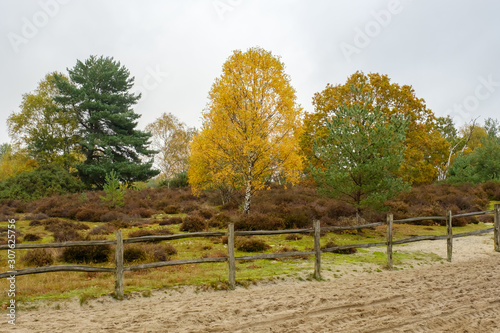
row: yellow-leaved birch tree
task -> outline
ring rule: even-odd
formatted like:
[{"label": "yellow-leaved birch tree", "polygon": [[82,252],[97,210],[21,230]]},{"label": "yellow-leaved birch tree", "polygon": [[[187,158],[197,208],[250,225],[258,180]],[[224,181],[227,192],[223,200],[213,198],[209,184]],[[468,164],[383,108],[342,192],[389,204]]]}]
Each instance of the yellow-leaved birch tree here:
[{"label": "yellow-leaved birch tree", "polygon": [[302,162],[298,150],[298,139],[300,134],[302,109],[296,103],[295,91],[290,84],[290,78],[285,72],[285,67],[280,58],[265,50],[256,47],[244,52],[236,50],[223,65],[222,75],[216,79],[209,93],[209,102],[203,114],[203,123],[201,131],[192,139],[188,178],[194,192],[198,193],[204,189],[218,189],[227,194],[235,190],[244,189],[244,212],[249,213],[252,195],[265,187],[266,182],[277,175],[284,178],[287,183],[295,184],[299,179],[302,171]]}]

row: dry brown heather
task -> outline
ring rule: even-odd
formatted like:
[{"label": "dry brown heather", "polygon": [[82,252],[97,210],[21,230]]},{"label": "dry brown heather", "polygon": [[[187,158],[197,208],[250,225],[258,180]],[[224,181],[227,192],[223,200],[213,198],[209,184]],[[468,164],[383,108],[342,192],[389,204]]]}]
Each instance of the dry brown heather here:
[{"label": "dry brown heather", "polygon": [[[156,214],[186,214],[200,216],[216,225],[224,226],[229,220],[236,221],[238,229],[277,229],[310,226],[312,219],[320,219],[323,225],[337,225],[349,222],[349,217],[355,216],[355,210],[344,202],[319,196],[313,187],[303,185],[289,188],[274,186],[269,190],[259,192],[252,201],[252,215],[244,219],[238,207],[241,202],[241,195],[236,195],[234,202],[221,206],[216,192],[207,192],[198,197],[193,196],[189,188],[183,189],[151,188],[138,191],[131,190],[126,193],[124,206],[111,209],[98,198],[104,193],[87,191],[85,195],[77,194],[46,198],[28,203],[12,200],[0,201],[0,219],[5,221],[8,217],[27,218],[33,220],[41,220],[48,217],[57,218],[65,218],[77,221],[96,222],[131,221],[141,218],[149,218]],[[500,184],[492,182],[477,186],[430,185],[415,187],[408,193],[403,193],[396,198],[386,203],[386,208],[394,213],[395,219],[405,218],[415,216],[445,215],[447,209],[451,209],[454,214],[465,212],[485,210],[490,200],[500,200]],[[386,213],[366,209],[362,216],[368,221],[383,221]],[[473,222],[477,222],[476,217],[454,221],[462,225]],[[226,217],[215,216],[222,211]]]}]

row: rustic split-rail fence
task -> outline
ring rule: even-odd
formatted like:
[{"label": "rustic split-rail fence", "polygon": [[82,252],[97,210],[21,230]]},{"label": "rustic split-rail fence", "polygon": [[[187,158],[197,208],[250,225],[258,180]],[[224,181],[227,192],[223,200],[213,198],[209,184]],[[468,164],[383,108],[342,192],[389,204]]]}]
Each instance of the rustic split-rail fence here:
[{"label": "rustic split-rail fence", "polygon": [[[115,297],[123,300],[124,292],[124,272],[168,266],[215,262],[228,262],[228,277],[230,289],[234,289],[236,285],[236,260],[272,259],[310,255],[314,255],[314,278],[321,279],[321,253],[332,252],[345,249],[387,246],[387,269],[393,269],[392,246],[396,245],[426,240],[434,240],[447,239],[447,261],[452,261],[453,238],[463,237],[494,232],[494,250],[500,253],[500,204],[496,204],[493,210],[452,215],[451,211],[448,211],[446,216],[419,217],[395,220],[392,214],[388,214],[387,221],[360,225],[340,227],[339,226],[321,227],[319,221],[313,221],[313,229],[296,229],[264,231],[234,231],[234,224],[230,223],[227,232],[198,232],[168,235],[145,236],[123,239],[121,230],[115,232],[116,240],[84,241],[75,241],[60,243],[44,243],[16,244],[16,249],[53,248],[100,245],[115,245],[115,267],[111,268],[82,265],[58,265],[21,269],[14,272],[0,273],[0,278],[6,278],[12,275],[18,276],[23,275],[63,271],[96,272],[115,273]],[[129,243],[172,240],[193,237],[216,237],[219,236],[228,236],[228,257],[189,259],[157,262],[128,266],[124,266],[123,245]],[[295,233],[314,233],[314,251],[298,251],[278,253],[260,254],[248,256],[235,257],[235,236],[266,235],[291,234]],[[376,227],[387,225],[386,242],[380,243],[369,243],[345,245],[322,249],[320,245],[321,232],[328,231],[341,231]],[[403,239],[393,240],[393,224],[415,222],[425,220],[446,220],[447,235],[433,235],[415,236]],[[486,214],[494,214],[494,227],[470,232],[454,234],[452,232],[452,218],[474,216]],[[9,249],[8,245],[0,245],[0,250]]]}]

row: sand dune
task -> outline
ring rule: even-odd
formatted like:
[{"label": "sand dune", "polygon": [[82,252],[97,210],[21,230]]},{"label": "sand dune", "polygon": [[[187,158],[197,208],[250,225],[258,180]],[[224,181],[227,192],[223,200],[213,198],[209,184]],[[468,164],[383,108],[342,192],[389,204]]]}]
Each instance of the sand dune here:
[{"label": "sand dune", "polygon": [[[500,253],[494,252],[491,235],[455,239],[454,262],[417,266],[412,269],[366,273],[351,275],[320,282],[280,281],[229,291],[206,292],[196,293],[188,287],[182,292],[156,291],[149,297],[136,296],[120,302],[108,297],[90,301],[81,307],[77,300],[61,302],[60,309],[55,309],[53,304],[39,306],[37,310],[19,312],[16,329],[12,330],[2,323],[0,332],[14,331],[19,332],[209,332],[408,332],[500,332]],[[394,248],[399,251],[430,251],[446,257],[446,246],[444,241],[427,241]]]}]

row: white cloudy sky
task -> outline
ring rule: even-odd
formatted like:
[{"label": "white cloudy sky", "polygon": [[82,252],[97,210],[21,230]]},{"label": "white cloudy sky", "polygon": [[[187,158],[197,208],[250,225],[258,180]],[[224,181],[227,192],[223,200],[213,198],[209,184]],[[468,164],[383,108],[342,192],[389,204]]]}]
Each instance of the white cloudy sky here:
[{"label": "white cloudy sky", "polygon": [[500,101],[500,2],[494,0],[486,1],[445,0],[441,1],[380,0],[183,0],[171,1],[149,0],[0,0],[0,143],[8,141],[6,122],[8,115],[18,109],[23,94],[32,91],[46,74],[53,71],[64,71],[92,55],[112,56],[130,70],[143,97],[134,110],[142,116],[138,126],[142,128],[165,112],[170,112],[190,126],[201,127],[200,113],[206,105],[208,92],[215,78],[220,75],[222,65],[234,50],[260,46],[282,57],[297,93],[298,101],[306,111],[312,111],[311,97],[328,83],[341,84],[356,70],[386,74],[396,83],[412,85],[416,92],[439,117],[450,113],[459,125],[479,116],[481,121],[488,117],[500,119],[499,107]]}]

